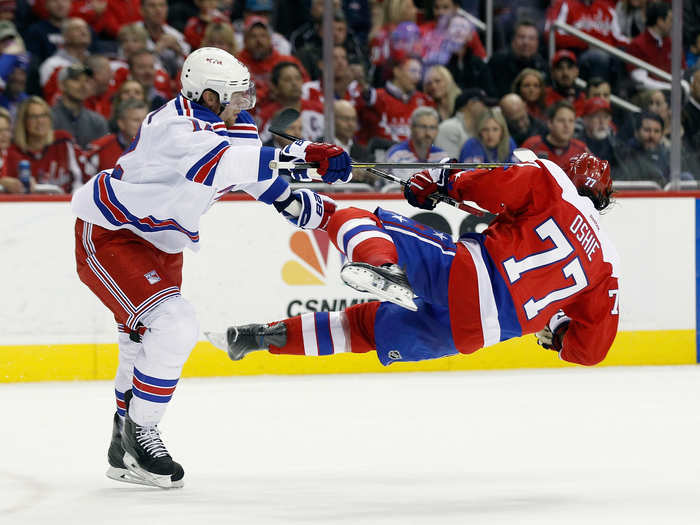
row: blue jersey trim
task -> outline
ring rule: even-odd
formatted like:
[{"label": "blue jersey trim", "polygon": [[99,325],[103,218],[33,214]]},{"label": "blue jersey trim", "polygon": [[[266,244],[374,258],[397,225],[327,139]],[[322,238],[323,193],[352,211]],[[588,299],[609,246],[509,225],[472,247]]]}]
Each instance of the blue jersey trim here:
[{"label": "blue jersey trim", "polygon": [[145,374],[134,368],[133,372],[137,379],[142,382],[155,386],[162,387],[172,387],[177,385],[179,379],[172,379],[172,380],[156,378]]},{"label": "blue jersey trim", "polygon": [[333,345],[331,333],[329,312],[320,312],[315,315],[315,329],[319,356],[333,355]]},{"label": "blue jersey trim", "polygon": [[267,204],[272,204],[279,196],[283,194],[285,190],[290,186],[287,181],[280,177],[279,176],[271,185],[268,189],[263,192],[257,200],[258,200]]},{"label": "blue jersey trim", "polygon": [[258,181],[262,181],[267,180],[272,178],[273,174],[272,170],[269,166],[269,162],[275,158],[275,148],[267,147],[264,146],[260,148],[259,162],[258,175]]}]

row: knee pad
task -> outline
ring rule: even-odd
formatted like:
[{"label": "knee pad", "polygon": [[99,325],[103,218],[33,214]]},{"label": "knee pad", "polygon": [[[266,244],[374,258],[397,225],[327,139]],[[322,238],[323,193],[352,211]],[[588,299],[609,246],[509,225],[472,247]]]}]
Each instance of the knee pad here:
[{"label": "knee pad", "polygon": [[148,328],[143,337],[143,346],[147,354],[155,352],[162,356],[163,362],[174,364],[185,361],[198,340],[199,334],[199,326],[194,308],[187,300],[180,296],[176,296],[163,302],[143,317],[143,322]]}]

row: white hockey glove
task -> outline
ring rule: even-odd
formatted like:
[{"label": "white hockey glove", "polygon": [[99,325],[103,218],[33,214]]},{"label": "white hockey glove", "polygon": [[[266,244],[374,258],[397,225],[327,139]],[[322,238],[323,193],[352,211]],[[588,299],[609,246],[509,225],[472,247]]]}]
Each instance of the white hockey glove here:
[{"label": "white hockey glove", "polygon": [[[331,184],[337,182],[349,182],[352,176],[351,169],[351,160],[348,154],[337,145],[299,140],[284,147],[280,153],[280,160],[302,161],[309,162],[319,162],[319,167],[315,169],[324,182]],[[304,170],[293,170],[290,174],[293,180],[307,181],[311,179]]]},{"label": "white hockey glove", "polygon": [[303,229],[314,229],[325,230],[329,221],[337,206],[334,200],[324,195],[319,194],[307,189],[300,189],[292,192],[289,200],[285,204],[285,208],[280,208],[276,203],[275,205],[283,216],[290,222],[296,226]]},{"label": "white hockey glove", "polygon": [[540,331],[535,334],[538,344],[546,349],[549,349],[559,351],[562,349],[563,339],[569,325],[571,319],[561,311],[559,311],[552,317],[547,325]]}]

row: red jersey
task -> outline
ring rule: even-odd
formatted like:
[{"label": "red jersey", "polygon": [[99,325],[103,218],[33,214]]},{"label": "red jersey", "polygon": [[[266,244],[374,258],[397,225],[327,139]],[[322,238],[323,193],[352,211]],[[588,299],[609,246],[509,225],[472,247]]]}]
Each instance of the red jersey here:
[{"label": "red jersey", "polygon": [[[164,69],[157,67],[155,73],[153,87],[156,92],[166,100],[173,98],[176,93],[176,89],[174,87],[174,81]],[[113,80],[116,87],[115,92],[123,82],[130,78],[130,71],[126,62],[121,63],[114,61],[112,65],[114,72],[114,76]]]},{"label": "red jersey", "polygon": [[102,170],[114,168],[118,159],[129,144],[121,142],[119,134],[110,134],[92,141],[88,146],[85,152],[87,158],[86,165],[86,171],[90,175],[95,174]]},{"label": "red jersey", "polygon": [[96,33],[103,34],[115,39],[122,26],[143,20],[140,12],[141,0],[107,0],[107,5],[105,10],[98,14],[94,9],[92,5],[92,0],[73,0],[70,16],[84,19]]},{"label": "red jersey", "polygon": [[[632,55],[658,68],[670,73],[671,71],[671,48],[672,46],[670,37],[658,38],[647,29],[636,37],[632,41],[628,48],[628,52]],[[630,71],[636,69],[636,65],[628,64],[626,68]],[[682,67],[686,68],[685,57],[683,57],[683,62]],[[652,74],[652,78],[656,78]]]},{"label": "red jersey", "polygon": [[416,90],[408,96],[400,90],[391,82],[387,82],[386,87],[371,90],[369,100],[365,100],[361,95],[353,99],[356,107],[361,125],[358,135],[358,142],[365,144],[373,137],[381,137],[397,143],[408,139],[410,134],[410,118],[413,111],[420,106],[434,106],[432,100],[422,92]]},{"label": "red jersey", "polygon": [[586,99],[585,92],[572,88],[571,96],[566,96],[561,93],[550,86],[545,87],[545,103],[546,107],[550,107],[557,102],[565,99],[572,103],[577,117],[582,116]]},{"label": "red jersey", "polygon": [[[302,124],[302,138],[313,141],[322,136],[324,132],[324,107],[322,103],[317,100],[309,100],[301,99],[300,106],[300,116]],[[282,105],[275,101],[272,101],[260,106],[256,114],[256,120],[257,126],[260,131],[260,138],[265,144],[271,137],[269,130],[270,121],[275,114],[282,109]]]},{"label": "red jersey", "polygon": [[529,138],[523,143],[521,147],[532,150],[538,157],[550,160],[559,166],[563,169],[567,169],[569,165],[569,160],[571,157],[588,151],[586,144],[578,139],[572,139],[566,148],[560,148],[555,146],[548,141],[545,136],[538,135]]},{"label": "red jersey", "polygon": [[[621,31],[614,6],[606,0],[594,0],[589,3],[579,0],[557,0],[552,4],[547,13],[547,18],[545,26],[545,34],[549,33],[553,22],[558,21],[568,24],[583,32],[612,46],[624,48],[630,41]],[[584,50],[589,47],[585,42],[574,36],[564,32],[556,31],[556,47],[578,50]]]},{"label": "red jersey", "polygon": [[193,50],[200,47],[207,25],[212,22],[227,22],[226,18],[222,13],[217,11],[212,18],[211,21],[206,21],[197,16],[189,17],[183,31],[184,38]]},{"label": "red jersey", "polygon": [[[493,328],[502,331],[508,324],[507,315],[513,313],[511,336],[539,332],[561,310],[570,321],[559,356],[566,361],[587,365],[597,364],[605,357],[616,335],[618,324],[618,290],[619,262],[616,250],[599,224],[599,213],[588,198],[580,196],[567,175],[552,162],[543,160],[512,167],[462,172],[451,177],[449,195],[460,201],[469,200],[498,215],[484,233],[483,246],[489,257],[484,259],[489,268],[473,268],[479,258],[470,256],[474,248],[462,242],[453,263],[449,282],[450,316],[458,320],[451,324],[457,349],[473,351],[488,343],[489,323],[502,324]],[[478,292],[476,325],[467,321],[473,316],[474,301],[467,299],[474,296],[475,284]],[[486,289],[494,291],[490,297],[485,296]],[[499,314],[489,310],[487,305],[493,306]]]},{"label": "red jersey", "polygon": [[310,78],[301,62],[294,56],[281,54],[274,49],[269,56],[262,60],[255,60],[246,49],[237,54],[236,58],[246,65],[255,83],[257,96],[258,100],[263,101],[268,97],[270,76],[273,69],[277,63],[288,61],[297,64],[302,74],[303,82],[308,82]]},{"label": "red jersey", "polygon": [[13,143],[8,150],[6,159],[1,172],[3,176],[18,178],[18,163],[22,160],[30,160],[31,172],[37,183],[58,185],[65,193],[71,193],[85,182],[87,178],[84,171],[82,153],[79,148],[74,142],[70,133],[57,129],[54,133],[54,142],[39,152],[25,152]]}]

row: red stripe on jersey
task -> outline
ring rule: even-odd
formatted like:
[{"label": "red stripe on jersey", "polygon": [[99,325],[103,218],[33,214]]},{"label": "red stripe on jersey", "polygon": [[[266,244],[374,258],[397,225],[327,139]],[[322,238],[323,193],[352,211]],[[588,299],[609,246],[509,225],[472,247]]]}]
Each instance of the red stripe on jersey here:
[{"label": "red stripe on jersey", "polygon": [[140,390],[144,392],[156,395],[168,396],[172,395],[176,387],[177,386],[167,387],[160,387],[147,384],[142,382],[134,376],[133,381],[133,385]]},{"label": "red stripe on jersey", "polygon": [[193,178],[193,182],[199,183],[203,183],[209,174],[212,169],[215,169],[215,167],[219,162],[224,153],[228,150],[229,146],[226,146],[220,151],[208,162],[201,167]]}]

